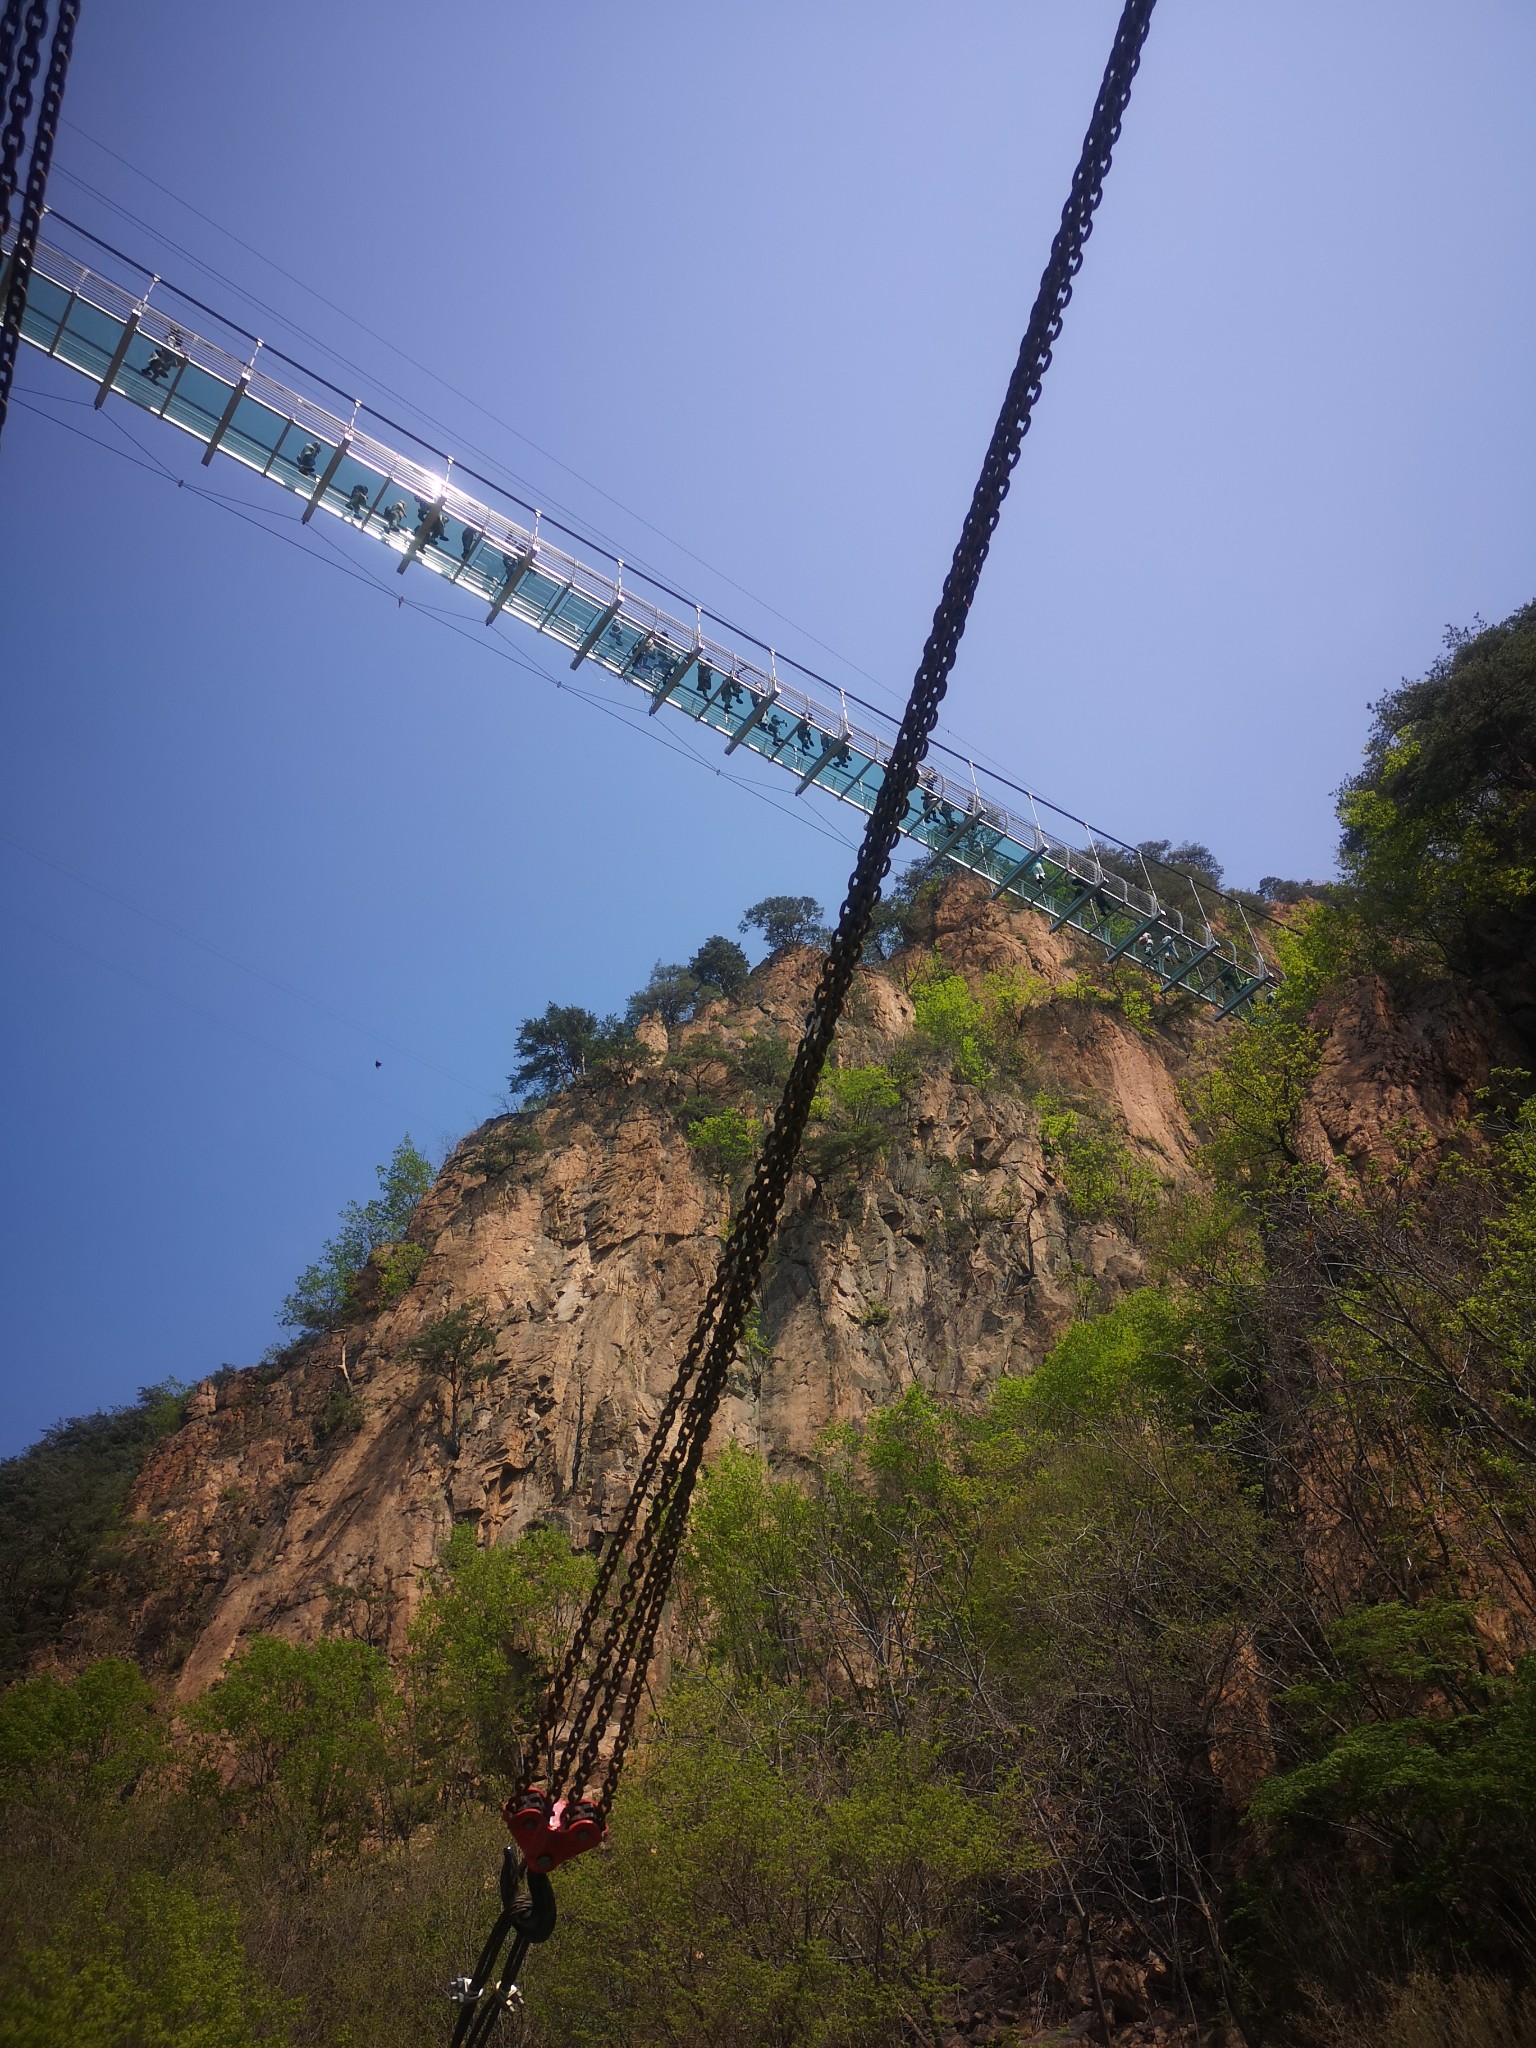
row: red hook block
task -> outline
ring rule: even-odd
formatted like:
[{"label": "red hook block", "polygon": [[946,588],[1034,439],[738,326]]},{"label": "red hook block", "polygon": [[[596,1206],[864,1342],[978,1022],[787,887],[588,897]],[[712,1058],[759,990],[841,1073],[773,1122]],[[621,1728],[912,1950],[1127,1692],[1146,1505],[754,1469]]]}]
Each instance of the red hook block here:
[{"label": "red hook block", "polygon": [[529,1870],[546,1873],[605,1840],[607,1831],[596,1803],[581,1798],[552,1801],[546,1792],[531,1787],[507,1802],[503,1809],[504,1820]]}]

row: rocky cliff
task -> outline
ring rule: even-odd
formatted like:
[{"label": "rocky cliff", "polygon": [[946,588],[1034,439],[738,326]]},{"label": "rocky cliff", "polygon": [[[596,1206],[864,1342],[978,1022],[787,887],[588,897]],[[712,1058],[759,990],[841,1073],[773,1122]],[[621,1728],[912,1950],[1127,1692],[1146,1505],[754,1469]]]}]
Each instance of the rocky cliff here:
[{"label": "rocky cliff", "polygon": [[[484,1542],[504,1542],[543,1520],[592,1545],[612,1522],[688,1334],[716,1254],[730,1189],[686,1134],[691,1120],[733,1092],[741,1053],[796,1033],[818,957],[801,951],[758,970],[741,999],[673,1029],[646,1020],[650,1063],[577,1086],[533,1114],[492,1121],[455,1148],[411,1226],[426,1259],[404,1297],[385,1303],[364,1284],[357,1322],[270,1365],[206,1380],[194,1391],[184,1428],[158,1446],[140,1475],[129,1510],[151,1569],[105,1630],[195,1694],[214,1679],[243,1638],[262,1629],[307,1639],[340,1622],[383,1643],[400,1642],[418,1589],[456,1521],[472,1521]],[[948,1401],[974,1404],[1000,1375],[1030,1372],[1080,1306],[1110,1301],[1144,1275],[1133,1215],[1094,1214],[1073,1198],[1041,1136],[1040,1099],[1081,1108],[1137,1166],[1174,1189],[1190,1180],[1195,1143],[1181,1089],[1226,1030],[1185,1004],[1159,1008],[1150,1024],[1084,981],[1067,939],[955,882],[935,908],[931,947],[863,973],[841,1043],[845,1062],[889,1060],[912,1042],[911,976],[940,964],[978,986],[1001,975],[1033,993],[1012,1021],[1008,1085],[972,1085],[940,1058],[907,1069],[899,1128],[856,1172],[805,1172],[794,1183],[757,1323],[716,1427],[792,1471],[828,1425],[858,1417],[916,1382]],[[1409,1014],[1375,982],[1334,1000],[1304,1134],[1318,1155],[1363,1163],[1390,1124],[1446,1130],[1513,1048],[1494,1013],[1443,1000]],[[450,1418],[443,1386],[406,1349],[434,1316],[474,1301],[495,1330],[492,1368]]]}]

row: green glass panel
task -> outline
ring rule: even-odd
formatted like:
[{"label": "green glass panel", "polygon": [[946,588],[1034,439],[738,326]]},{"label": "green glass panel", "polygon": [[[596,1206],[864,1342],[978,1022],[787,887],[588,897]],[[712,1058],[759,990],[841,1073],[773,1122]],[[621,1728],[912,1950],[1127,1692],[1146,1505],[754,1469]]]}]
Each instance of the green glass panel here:
[{"label": "green glass panel", "polygon": [[77,299],[70,312],[56,350],[59,357],[98,381],[103,377],[120,340],[122,324],[92,305]]},{"label": "green glass panel", "polygon": [[189,366],[181,375],[165,408],[164,417],[193,432],[206,442],[214,431],[228,403],[231,387],[196,366]]},{"label": "green glass panel", "polygon": [[281,437],[288,422],[248,395],[244,395],[239,402],[220,449],[259,469],[264,469]]},{"label": "green glass panel", "polygon": [[34,272],[28,288],[28,294],[23,316],[22,333],[27,339],[38,343],[45,348],[50,346],[68,301],[68,293],[47,279]]}]

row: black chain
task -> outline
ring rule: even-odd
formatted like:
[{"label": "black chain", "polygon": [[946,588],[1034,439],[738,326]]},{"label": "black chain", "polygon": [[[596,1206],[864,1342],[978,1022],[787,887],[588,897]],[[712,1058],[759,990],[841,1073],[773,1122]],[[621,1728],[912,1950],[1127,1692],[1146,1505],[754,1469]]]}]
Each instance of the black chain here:
[{"label": "black chain", "polygon": [[40,0],[31,0],[22,24],[19,4],[7,6],[5,27],[11,46],[6,71],[7,92],[4,127],[0,131],[0,236],[10,231],[12,201],[19,187],[21,159],[25,150],[27,127],[32,111],[34,82],[41,63],[42,40],[47,26],[47,6]]},{"label": "black chain", "polygon": [[0,104],[8,103],[17,44],[21,32],[22,0],[6,0],[4,11],[0,18]]},{"label": "black chain", "polygon": [[[60,0],[9,273],[3,313],[0,317],[0,431],[3,435],[25,307],[42,219],[47,183],[79,9],[79,0]],[[11,226],[11,201],[14,194],[48,9],[34,0],[29,7],[9,95],[7,120],[0,142],[0,235]]]},{"label": "black chain", "polygon": [[[591,1786],[616,1710],[619,1718],[598,1795],[603,1812],[610,1807],[635,1722],[711,1424],[774,1238],[809,1112],[931,737],[982,570],[1082,260],[1140,60],[1155,0],[1126,0],[1069,197],[917,672],[909,704],[882,781],[806,1020],[799,1049],[690,1342],[601,1565],[589,1600],[547,1695],[535,1747],[552,1795]],[[603,1625],[569,1729],[555,1741],[599,1621]],[[613,1582],[628,1559],[617,1593]]]}]

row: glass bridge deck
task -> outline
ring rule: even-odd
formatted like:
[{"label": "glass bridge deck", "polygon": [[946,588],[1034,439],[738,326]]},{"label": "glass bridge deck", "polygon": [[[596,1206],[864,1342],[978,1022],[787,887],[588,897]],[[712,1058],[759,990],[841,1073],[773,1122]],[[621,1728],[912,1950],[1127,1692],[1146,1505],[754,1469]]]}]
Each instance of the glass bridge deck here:
[{"label": "glass bridge deck", "polygon": [[[323,512],[395,553],[400,573],[425,569],[479,601],[488,627],[513,618],[569,650],[573,670],[590,661],[647,696],[650,710],[683,715],[718,734],[727,753],[746,748],[793,776],[801,794],[814,785],[867,813],[883,778],[891,738],[862,728],[784,678],[772,653],[763,660],[705,634],[702,610],[690,621],[674,617],[634,588],[555,545],[537,514],[526,524],[501,505],[457,488],[450,458],[438,469],[389,447],[359,426],[360,405],[346,418],[257,368],[259,348],[243,359],[137,293],[48,244],[39,245],[22,330],[26,342],[92,382],[98,407],[113,395],[187,433],[202,445],[202,460],[230,459],[301,500],[303,521]],[[1109,958],[1139,964],[1168,991],[1185,991],[1225,1016],[1249,1015],[1276,978],[1258,953],[1203,918],[1194,928],[1150,887],[1150,875],[1132,850],[1078,845],[1040,820],[1067,816],[1031,797],[1027,820],[982,791],[980,778],[961,784],[926,764],[902,822],[905,836],[957,867],[1095,942]]]}]

